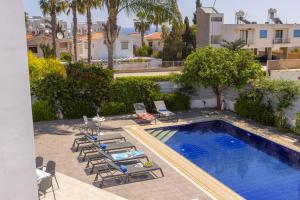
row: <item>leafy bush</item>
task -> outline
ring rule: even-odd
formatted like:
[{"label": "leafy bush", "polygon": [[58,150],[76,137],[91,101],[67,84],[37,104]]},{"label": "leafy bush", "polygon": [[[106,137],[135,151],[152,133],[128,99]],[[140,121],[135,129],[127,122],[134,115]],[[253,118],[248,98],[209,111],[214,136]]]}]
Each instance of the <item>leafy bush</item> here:
[{"label": "leafy bush", "polygon": [[152,48],[148,46],[141,46],[140,48],[139,46],[136,50],[136,55],[142,57],[150,57],[148,56],[152,55]]},{"label": "leafy bush", "polygon": [[96,105],[101,106],[108,98],[111,85],[113,78],[112,71],[108,69],[104,69],[96,65],[90,65],[82,63],[77,63],[73,64],[69,64],[67,68],[68,80],[68,88],[72,90],[71,97],[77,99],[84,99]]},{"label": "leafy bush", "polygon": [[300,134],[300,113],[299,111],[296,115],[296,119],[295,132],[299,134]]},{"label": "leafy bush", "polygon": [[55,118],[55,113],[53,107],[45,101],[39,100],[32,105],[32,110],[33,120],[34,122],[41,121],[54,120]]},{"label": "leafy bush", "polygon": [[109,102],[104,104],[101,110],[101,114],[104,115],[118,115],[127,114],[128,112],[127,113],[127,108],[125,104],[121,102]]},{"label": "leafy bush", "polygon": [[38,96],[38,99],[43,100],[50,103],[51,106],[55,108],[55,107],[59,107],[66,99],[70,98],[70,94],[69,89],[67,85],[66,79],[60,75],[56,74],[48,74],[45,78],[38,81],[36,85],[33,89],[32,91],[37,98]]},{"label": "leafy bush", "polygon": [[235,105],[235,112],[240,116],[252,119],[265,125],[273,126],[275,122],[275,116],[274,112],[270,103],[266,104],[262,102],[263,98],[262,93],[260,93],[256,91],[257,92],[250,92],[247,94],[241,94],[237,101]]},{"label": "leafy bush", "polygon": [[75,119],[80,118],[84,115],[89,116],[87,117],[92,117],[96,115],[96,109],[94,105],[90,102],[85,100],[78,100],[74,101],[70,101],[64,102],[63,106],[63,110],[64,118],[71,119]]},{"label": "leafy bush", "polygon": [[152,57],[157,58],[162,58],[162,52],[160,51],[153,51],[152,56]]},{"label": "leafy bush", "polygon": [[161,100],[164,100],[166,105],[169,110],[174,111],[179,111],[186,110],[190,109],[190,101],[189,97],[180,93],[176,93],[172,94],[162,94],[161,96]]},{"label": "leafy bush", "polygon": [[60,56],[61,60],[69,63],[70,62],[72,61],[72,55],[70,53],[66,52],[62,52]]},{"label": "leafy bush", "polygon": [[115,102],[121,102],[125,104],[126,106],[126,112],[132,112],[133,110],[133,104],[136,103],[141,102],[145,103],[146,106],[149,111],[155,110],[154,109],[153,101],[157,99],[157,98],[160,94],[159,87],[153,82],[146,80],[141,80],[129,78],[128,79],[124,78],[123,79],[119,79],[115,80],[113,84],[112,84],[110,96],[110,101]]},{"label": "leafy bush", "polygon": [[38,81],[44,78],[49,74],[57,74],[62,76],[62,77],[66,78],[66,71],[64,66],[58,61],[54,59],[49,59],[39,58],[35,56],[32,52],[28,52],[28,59],[30,78],[30,82],[32,87],[34,87],[34,84]]}]

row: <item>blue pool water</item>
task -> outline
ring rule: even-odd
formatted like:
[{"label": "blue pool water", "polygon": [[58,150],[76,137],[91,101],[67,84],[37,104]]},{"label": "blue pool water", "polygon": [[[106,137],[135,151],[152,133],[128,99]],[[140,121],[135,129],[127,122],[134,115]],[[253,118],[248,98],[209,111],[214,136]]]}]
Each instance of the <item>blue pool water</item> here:
[{"label": "blue pool water", "polygon": [[195,164],[246,199],[261,200],[293,200],[300,199],[300,158],[299,153],[291,150],[251,133],[223,121],[218,120],[187,125],[183,126],[167,127],[163,128],[164,131],[177,131],[171,138],[166,141],[166,144],[180,154]]}]

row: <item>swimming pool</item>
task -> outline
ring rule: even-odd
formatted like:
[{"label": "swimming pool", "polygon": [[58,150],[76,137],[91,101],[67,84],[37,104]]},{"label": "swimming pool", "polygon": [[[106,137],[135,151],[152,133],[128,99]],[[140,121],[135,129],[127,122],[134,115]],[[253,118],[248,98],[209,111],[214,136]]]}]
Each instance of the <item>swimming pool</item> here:
[{"label": "swimming pool", "polygon": [[299,153],[247,131],[244,130],[224,121],[218,120],[213,121],[203,122],[186,125],[168,127],[146,130],[152,135],[198,166],[246,199],[264,200],[268,199],[277,200],[289,200],[300,199],[300,155]]}]

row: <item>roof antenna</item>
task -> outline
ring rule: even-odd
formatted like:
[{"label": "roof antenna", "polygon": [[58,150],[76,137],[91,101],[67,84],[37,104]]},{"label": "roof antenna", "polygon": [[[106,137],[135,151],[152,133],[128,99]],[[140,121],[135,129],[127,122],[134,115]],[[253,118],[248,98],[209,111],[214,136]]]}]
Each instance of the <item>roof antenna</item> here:
[{"label": "roof antenna", "polygon": [[214,9],[216,2],[216,0],[214,0],[213,6],[212,6]]}]

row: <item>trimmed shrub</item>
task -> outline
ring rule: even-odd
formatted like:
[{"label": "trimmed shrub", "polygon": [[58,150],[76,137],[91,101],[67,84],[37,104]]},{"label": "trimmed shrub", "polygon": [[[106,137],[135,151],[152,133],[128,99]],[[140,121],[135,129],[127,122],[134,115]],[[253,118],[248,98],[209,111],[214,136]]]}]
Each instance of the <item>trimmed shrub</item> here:
[{"label": "trimmed shrub", "polygon": [[118,115],[127,114],[128,112],[127,113],[127,108],[125,104],[120,102],[109,102],[104,104],[101,110],[101,114],[104,115]]},{"label": "trimmed shrub", "polygon": [[173,94],[162,94],[161,96],[161,100],[164,100],[166,105],[169,110],[174,111],[179,111],[186,110],[190,109],[190,98],[187,96],[183,94],[179,93],[175,93]]},{"label": "trimmed shrub", "polygon": [[76,119],[80,118],[84,115],[89,116],[87,117],[92,117],[96,115],[96,109],[94,105],[92,103],[85,100],[79,100],[75,101],[72,101],[64,102],[63,106],[63,110],[64,118],[69,119]]},{"label": "trimmed shrub", "polygon": [[126,112],[131,112],[135,109],[133,109],[133,104],[136,103],[143,102],[146,106],[149,111],[153,111],[154,109],[153,101],[157,99],[159,97],[160,93],[158,85],[151,81],[145,80],[141,80],[129,78],[130,79],[118,79],[113,82],[111,89],[110,98],[109,100],[113,102],[121,102],[125,104],[126,106]]},{"label": "trimmed shrub", "polygon": [[72,55],[68,52],[62,52],[60,55],[61,60],[69,63],[72,61]]},{"label": "trimmed shrub", "polygon": [[138,47],[136,50],[136,55],[142,57],[150,57],[148,56],[152,55],[152,51],[153,51],[151,47],[147,46],[140,46],[142,47]]},{"label": "trimmed shrub", "polygon": [[152,56],[152,57],[157,58],[162,58],[162,52],[160,51],[153,51]]},{"label": "trimmed shrub", "polygon": [[144,80],[148,81],[157,82],[170,81],[174,81],[177,75],[175,74],[170,74],[170,75],[154,76],[135,76],[123,77],[119,77],[115,79],[118,80],[139,80],[144,81]]},{"label": "trimmed shrub", "polygon": [[46,101],[38,100],[32,105],[32,109],[33,121],[35,122],[39,121],[43,121],[54,120],[55,118],[55,113],[53,107],[48,103]]}]

